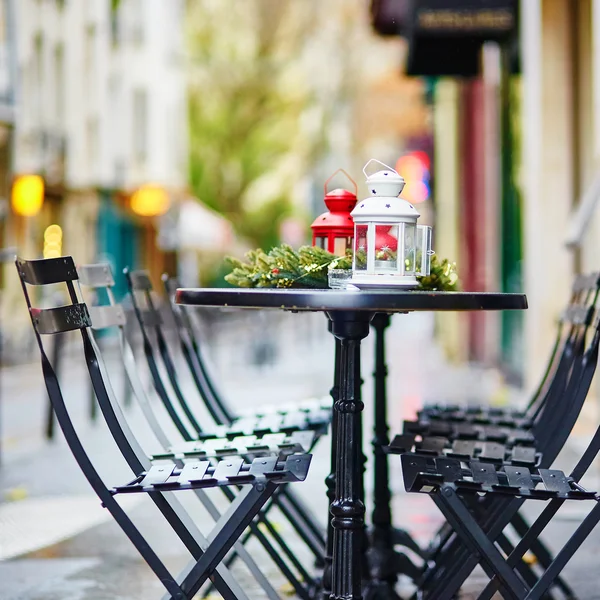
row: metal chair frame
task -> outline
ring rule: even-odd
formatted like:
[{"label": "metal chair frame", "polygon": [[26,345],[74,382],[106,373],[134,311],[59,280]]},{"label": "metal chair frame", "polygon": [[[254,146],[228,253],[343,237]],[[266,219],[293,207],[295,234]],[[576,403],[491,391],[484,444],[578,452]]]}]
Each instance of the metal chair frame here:
[{"label": "metal chair frame", "polygon": [[[307,599],[311,589],[316,583],[273,524],[265,517],[271,502],[257,514],[257,523],[251,523],[247,533],[227,559],[226,564],[230,564],[235,557],[241,557],[270,597],[279,597],[270,584],[256,568],[252,568],[253,561],[243,546],[250,536],[256,537],[299,596]],[[208,433],[204,431],[198,436],[199,442],[193,440],[191,434],[182,435],[183,441],[173,444],[166,434],[151,406],[140,380],[133,351],[127,339],[123,323],[118,323],[120,343],[127,375],[144,414],[157,439],[167,451],[153,457],[159,460],[197,453],[195,446],[203,442],[213,442],[220,436],[228,436],[221,453],[236,447],[236,442],[245,432],[225,427],[217,427]],[[87,265],[78,268],[84,284],[97,290],[104,289],[111,306],[97,307],[100,317],[115,309],[124,315],[122,307],[116,303],[111,288],[114,282],[109,265]],[[154,387],[169,415],[178,415],[160,375],[158,362],[154,354],[152,344],[146,328],[142,326],[142,336],[144,348]],[[159,327],[157,336],[169,363],[167,368],[171,375],[175,375],[175,363],[168,353],[167,342],[160,328],[160,315],[156,309],[143,311],[132,296],[134,310],[139,309],[146,319]],[[281,434],[266,433],[268,427],[259,434],[263,437],[251,448],[253,456],[259,451],[265,452],[265,444],[277,437],[281,438]],[[313,444],[314,432],[310,431],[296,433],[295,440],[301,440],[307,451]],[[182,420],[173,420],[180,434],[186,430]],[[115,325],[95,315],[94,322],[99,325]],[[232,491],[225,488],[221,489],[231,502],[234,497]],[[181,398],[185,401],[176,378],[174,383],[178,390]],[[281,486],[277,493],[278,498],[284,496],[278,492],[287,486]],[[268,536],[272,538],[279,548],[274,547]],[[215,508],[206,507],[214,513]],[[265,533],[259,525],[267,529]],[[143,280],[143,273],[138,277]]]},{"label": "metal chair frame", "polygon": [[[600,520],[600,495],[585,489],[578,483],[600,451],[600,426],[583,455],[569,476],[557,470],[544,469],[530,470],[523,467],[497,466],[472,460],[467,468],[459,460],[440,457],[430,459],[410,453],[402,455],[405,484],[408,491],[429,493],[471,553],[469,563],[480,560],[486,571],[493,577],[480,597],[489,599],[499,588],[505,598],[540,598],[551,586],[567,563]],[[467,497],[473,493],[518,498],[513,501],[520,505],[527,499],[552,500],[528,530],[506,559],[494,544],[494,534],[500,526],[488,529],[479,522],[468,508]],[[562,505],[569,500],[594,500],[595,505],[557,555],[546,568],[542,576],[532,584],[520,578],[514,569]],[[600,338],[600,309],[593,321],[593,338],[581,359],[582,375],[578,383],[578,395],[585,397],[596,368]],[[464,574],[455,572],[453,584],[433,590],[430,597],[449,599],[456,593],[455,585]],[[432,469],[431,460],[435,463]]]},{"label": "metal chair frame", "polygon": [[[168,304],[173,320],[181,352],[187,364],[199,394],[218,425],[231,426],[240,419],[228,405],[224,397],[219,393],[204,359],[198,339],[186,308],[175,304],[172,300],[172,295],[179,286],[174,278],[163,275],[163,283],[169,300]],[[310,401],[291,406],[260,408],[256,414],[285,414],[290,416],[292,425],[297,422],[296,415],[312,414],[316,422],[318,435],[314,437],[315,445],[320,438],[321,434],[326,432],[332,413],[332,396],[327,400]],[[304,522],[321,547],[318,552],[313,551],[319,565],[321,562],[324,545],[323,532],[309,509],[292,490],[286,490],[280,506],[287,518],[295,522]],[[311,539],[307,538],[307,543],[311,543]],[[279,493],[273,500],[278,499]]]},{"label": "metal chair frame", "polygon": [[[244,592],[221,562],[267,500],[281,483],[301,480],[306,477],[310,455],[296,455],[282,465],[273,460],[258,459],[250,464],[229,459],[215,463],[208,461],[187,461],[183,468],[151,466],[128,426],[110,388],[94,339],[90,332],[91,320],[86,304],[80,302],[75,286],[78,276],[72,257],[26,261],[18,258],[16,264],[40,352],[45,383],[60,425],[69,446],[84,475],[102,502],[166,588],[168,597],[180,600],[193,597],[208,577],[226,599],[247,598]],[[114,441],[135,475],[135,479],[127,485],[111,489],[104,484],[82,445],[63,398],[58,379],[47,355],[42,336],[77,330],[81,333],[86,364],[101,411]],[[172,575],[115,499],[117,493],[146,492],[191,553],[193,560],[188,569],[178,577]],[[217,523],[208,542],[170,492],[175,490],[211,487],[227,487],[233,485],[241,489],[228,511]],[[51,309],[39,309],[32,306],[27,285],[66,284],[71,304]]]},{"label": "metal chair frame", "polygon": [[[588,391],[596,364],[590,360],[590,354],[594,352],[592,343],[589,349],[584,350],[586,336],[598,295],[598,277],[588,279],[588,293],[583,295],[584,310],[570,311],[572,320],[559,364],[552,381],[548,384],[548,395],[544,403],[545,409],[539,412],[536,424],[541,433],[539,447],[542,457],[539,467],[549,468],[566,441],[580,411]],[[439,552],[435,558],[435,565],[425,578],[424,584],[432,585],[431,593],[448,588],[450,580],[463,582],[476,564],[474,560],[466,560],[464,553],[458,550],[456,544],[448,544],[447,536],[439,542],[438,548],[446,548],[443,552],[448,560],[441,558]],[[520,536],[525,535],[528,529],[527,525],[514,508],[509,508],[510,503],[515,507],[515,501],[502,501],[492,495],[478,504],[481,517],[480,524],[488,533],[491,539],[497,539],[507,524],[506,517],[508,515]],[[541,548],[537,539],[535,553],[543,566],[548,567],[552,560],[550,553]],[[505,543],[502,549],[509,554],[512,548]],[[561,582],[557,579],[557,584],[567,589]]]},{"label": "metal chair frame", "polygon": [[[190,457],[207,456],[207,449],[214,455],[223,457],[228,454],[278,454],[291,447],[298,449],[295,440],[300,439],[304,448],[311,446],[300,436],[311,432],[302,432],[288,441],[281,440],[279,444],[273,446],[273,435],[252,440],[249,436],[239,437],[232,440],[220,438],[208,439],[204,442],[185,442],[173,445],[162,427],[141,381],[133,350],[126,335],[126,316],[122,305],[117,303],[112,290],[115,281],[109,264],[94,264],[77,266],[81,285],[95,291],[104,289],[110,305],[89,307],[93,331],[102,331],[108,329],[116,329],[118,333],[120,352],[126,376],[140,409],[162,450],[160,454],[153,454],[152,461],[172,460],[177,467],[182,467],[185,459]],[[265,576],[239,539],[231,552],[243,561],[266,594],[272,600],[278,600],[280,596]],[[216,522],[221,516],[220,511],[204,491],[194,490],[206,510]],[[278,552],[267,543],[267,552],[288,579],[296,577],[281,559]],[[252,526],[258,536],[265,537],[261,530]]]},{"label": "metal chair frame", "polygon": [[530,422],[543,410],[550,385],[551,385],[565,348],[567,328],[569,319],[568,312],[571,306],[585,304],[585,299],[596,286],[600,276],[597,272],[576,276],[571,289],[571,295],[567,308],[558,320],[556,336],[544,371],[538,385],[529,400],[525,410],[490,408],[483,409],[480,405],[463,407],[457,406],[446,406],[430,405],[425,407],[418,414],[418,419],[438,419],[459,422],[467,421],[484,425],[491,424],[505,425],[514,428],[515,422],[520,425]]}]

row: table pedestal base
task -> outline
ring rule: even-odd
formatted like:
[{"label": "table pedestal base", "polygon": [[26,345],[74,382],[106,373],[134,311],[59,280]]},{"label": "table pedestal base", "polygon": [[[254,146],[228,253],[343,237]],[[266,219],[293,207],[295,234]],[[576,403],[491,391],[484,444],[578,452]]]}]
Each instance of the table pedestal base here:
[{"label": "table pedestal base", "polygon": [[340,343],[338,360],[339,376],[338,396],[334,403],[333,426],[335,433],[335,496],[330,508],[333,533],[333,550],[331,588],[331,600],[361,600],[364,560],[365,507],[362,496],[364,490],[361,440],[362,421],[361,414],[364,407],[361,397],[360,352],[360,343],[368,334],[372,314],[364,311],[336,311],[328,313],[332,333]]}]

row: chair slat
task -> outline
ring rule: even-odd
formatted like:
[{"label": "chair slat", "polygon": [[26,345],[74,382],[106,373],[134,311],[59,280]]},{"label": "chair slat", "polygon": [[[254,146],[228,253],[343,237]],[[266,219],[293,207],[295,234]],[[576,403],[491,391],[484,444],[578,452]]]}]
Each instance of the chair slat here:
[{"label": "chair slat", "polygon": [[159,464],[153,465],[139,484],[142,487],[151,486],[166,482],[172,474],[175,466],[171,464],[162,463],[164,464]]},{"label": "chair slat", "polygon": [[82,303],[81,303],[46,309],[31,308],[31,313],[34,325],[39,334],[44,335],[49,335],[82,329],[91,326],[91,319],[86,304]]},{"label": "chair slat", "polygon": [[564,472],[557,470],[543,469],[539,469],[539,473],[545,486],[548,491],[566,494],[571,491],[571,488]]},{"label": "chair slat", "polygon": [[93,306],[88,309],[91,317],[92,327],[95,330],[100,330],[116,326],[126,326],[126,316],[122,305],[107,305],[105,306]]},{"label": "chair slat", "polygon": [[445,482],[453,483],[460,480],[462,476],[460,461],[451,458],[439,457],[435,459],[437,473],[442,475]]},{"label": "chair slat", "polygon": [[494,462],[503,462],[506,452],[506,447],[502,444],[494,442],[486,442],[482,444],[482,449],[479,455],[479,459]]},{"label": "chair slat", "polygon": [[110,266],[104,262],[100,264],[93,264],[81,265],[77,267],[79,278],[82,284],[91,288],[111,287],[115,285],[114,278]]},{"label": "chair slat", "polygon": [[220,481],[225,480],[229,477],[238,475],[243,464],[244,464],[244,460],[240,458],[230,458],[232,459],[222,460],[218,463],[217,467],[214,472],[213,477],[214,478]]},{"label": "chair slat", "polygon": [[524,467],[507,466],[505,466],[505,471],[509,485],[523,489],[532,490],[535,488],[535,484],[532,479],[531,474],[528,468]]},{"label": "chair slat", "polygon": [[494,465],[477,461],[471,461],[470,466],[474,482],[483,484],[489,486],[498,484],[498,477]]},{"label": "chair slat", "polygon": [[59,258],[27,260],[17,258],[16,263],[19,274],[22,280],[31,285],[47,285],[77,280],[78,274],[72,257],[68,256],[58,257]]},{"label": "chair slat", "polygon": [[178,478],[179,483],[184,484],[202,480],[207,472],[210,462],[208,461],[196,461],[192,462],[189,462],[185,464]]},{"label": "chair slat", "polygon": [[512,450],[512,461],[515,463],[534,466],[536,462],[536,449],[531,447],[514,446]]},{"label": "chair slat", "polygon": [[134,290],[141,291],[152,291],[152,284],[148,274],[144,271],[130,271],[129,274],[131,284]]},{"label": "chair slat", "polygon": [[455,440],[452,445],[452,454],[460,457],[471,458],[474,456],[475,450],[475,441],[471,440]]}]

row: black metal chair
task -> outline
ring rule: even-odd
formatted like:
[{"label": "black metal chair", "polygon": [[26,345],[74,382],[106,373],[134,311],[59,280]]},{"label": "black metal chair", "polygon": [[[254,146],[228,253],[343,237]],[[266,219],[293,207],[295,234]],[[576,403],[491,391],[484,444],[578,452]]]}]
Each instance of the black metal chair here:
[{"label": "black metal chair", "polygon": [[[223,426],[236,427],[235,422],[267,418],[282,419],[281,428],[284,432],[290,426],[310,429],[316,431],[314,441],[315,445],[330,422],[332,414],[332,397],[311,399],[291,404],[282,403],[278,405],[267,406],[262,405],[253,411],[248,411],[241,415],[237,415],[219,392],[204,358],[199,340],[186,307],[176,305],[172,300],[179,283],[173,278],[163,275],[163,281],[167,297],[171,300],[167,304],[170,310],[181,352],[186,362],[198,392],[217,424]],[[306,526],[318,540],[323,541],[322,532],[308,507],[293,493],[287,493],[282,508],[287,518],[295,522],[304,522]],[[314,554],[320,567],[321,561],[320,550]],[[146,301],[151,304],[152,300],[150,296]],[[307,543],[312,543],[309,536]]]},{"label": "black metal chair", "polygon": [[[445,548],[435,556],[435,565],[431,567],[422,584],[427,591],[425,597],[453,597],[445,594],[457,590],[479,561],[473,553],[472,538],[468,543],[464,537],[485,533],[490,544],[502,540],[501,547],[504,553],[513,557],[511,567],[519,569],[520,581],[532,588],[538,584],[531,576],[532,570],[523,568],[522,554],[516,557],[514,548],[502,537],[505,528],[511,521],[520,536],[529,540],[529,546],[540,560],[540,564],[548,573],[536,589],[543,591],[555,582],[568,595],[573,592],[558,577],[557,562],[565,554],[559,554],[555,560],[540,544],[538,536],[530,533],[539,527],[538,521],[530,528],[522,518],[515,519],[525,498],[550,498],[552,494],[549,488],[537,494],[534,489],[547,479],[551,482],[565,476],[549,470],[568,437],[586,398],[597,363],[600,320],[597,313],[593,320],[598,286],[597,279],[590,283],[591,294],[586,294],[584,320],[577,318],[571,324],[560,363],[548,386],[549,394],[545,400],[545,409],[539,412],[535,425],[539,432],[537,436],[541,459],[537,468],[525,465],[512,465],[501,462],[484,462],[476,457],[436,455],[432,453],[429,457],[414,452],[402,454],[403,473],[407,490],[417,491],[417,482],[423,464],[430,464],[429,473],[437,477],[439,485],[430,488],[431,493],[458,537],[450,544],[447,537],[439,541],[439,547]],[[584,493],[576,484],[597,452],[592,445],[568,481],[569,492],[565,486],[555,491],[561,499],[597,497],[593,494]],[[456,515],[443,498],[454,498],[454,492],[447,490],[447,482],[461,484],[455,486],[456,496],[471,515],[468,532],[456,525]],[[529,480],[515,489],[515,476],[531,477],[535,485],[529,488]],[[491,566],[489,556],[485,555],[482,566],[493,572],[499,566],[494,556],[495,567]],[[468,486],[479,495],[467,494]],[[592,337],[590,342],[586,343],[590,328]],[[484,486],[482,478],[489,477]],[[459,465],[458,477],[454,470]]]},{"label": "black metal chair", "polygon": [[554,455],[561,446],[555,443],[548,448],[548,440],[557,440],[554,431],[558,423],[564,429],[578,417],[581,406],[571,407],[574,396],[566,394],[569,382],[577,381],[577,357],[581,355],[590,317],[597,301],[600,284],[600,275],[593,274],[576,278],[571,300],[560,318],[559,331],[544,378],[532,400],[529,411],[518,417],[508,411],[496,413],[493,417],[486,411],[482,413],[463,411],[457,414],[453,409],[439,414],[434,418],[425,415],[416,421],[404,421],[404,433],[396,436],[390,445],[390,451],[398,453],[408,451],[433,454],[443,453],[464,459],[480,458],[494,462],[512,462],[532,466],[541,459],[540,450],[549,451]]},{"label": "black metal chair", "polygon": [[[291,453],[282,460],[277,456],[259,457],[250,462],[238,457],[227,457],[222,461],[208,453],[199,458],[186,457],[179,466],[172,461],[150,463],[129,428],[107,382],[103,365],[90,329],[92,322],[86,304],[81,302],[76,289],[78,275],[71,256],[53,259],[27,260],[17,259],[16,264],[39,348],[46,387],[65,438],[81,470],[100,499],[165,587],[168,597],[179,600],[192,598],[209,578],[225,599],[246,598],[246,594],[221,562],[267,501],[281,484],[304,480],[307,474],[311,456],[305,453]],[[81,333],[85,360],[97,400],[109,430],[120,452],[134,473],[134,479],[123,485],[110,488],[103,482],[81,442],[64,401],[58,379],[47,355],[42,337],[77,330]],[[194,560],[179,578],[172,575],[116,500],[114,496],[125,493],[147,493],[190,552]],[[173,496],[174,491],[213,488],[239,491],[225,515],[217,522],[209,540],[203,536]],[[41,309],[32,307],[27,285],[37,286],[64,283],[71,303],[57,308]]]},{"label": "black metal chair", "polygon": [[545,369],[539,383],[528,402],[526,409],[521,410],[510,407],[505,408],[476,405],[459,406],[455,405],[444,406],[437,404],[425,406],[418,414],[418,421],[424,422],[428,421],[441,420],[457,423],[472,423],[486,426],[493,425],[497,426],[520,427],[530,424],[532,419],[542,411],[546,401],[548,389],[551,384],[565,353],[565,348],[571,330],[573,318],[578,318],[574,312],[580,306],[590,302],[599,284],[600,274],[595,272],[576,276],[571,289],[571,296],[566,309],[558,320],[556,337]]},{"label": "black metal chair", "polygon": [[331,395],[309,399],[293,403],[279,403],[275,405],[262,405],[252,410],[241,414],[234,411],[218,388],[207,365],[202,349],[202,344],[194,326],[187,307],[174,304],[174,296],[177,288],[181,287],[176,279],[165,274],[162,278],[165,291],[170,300],[168,304],[175,326],[182,354],[187,362],[198,390],[208,407],[216,422],[220,424],[231,424],[242,416],[250,414],[254,416],[262,416],[270,414],[304,414],[317,421],[331,419],[332,401]]},{"label": "black metal chair", "polygon": [[[232,427],[214,427],[202,431],[197,440],[185,438],[174,443],[167,434],[148,398],[140,379],[135,357],[124,330],[125,315],[122,306],[116,303],[111,289],[114,283],[109,264],[78,266],[81,283],[108,298],[109,306],[91,307],[95,329],[118,326],[120,347],[127,376],[144,415],[163,451],[153,456],[155,460],[180,460],[186,457],[203,455],[207,450],[222,455],[237,453],[247,458],[252,456],[303,450],[308,451],[313,447],[316,434],[312,429],[300,430],[293,428],[285,432],[274,432],[269,427],[253,432]],[[270,584],[252,564],[252,560],[241,546],[252,536],[256,537],[301,599],[307,598],[317,583],[301,563],[287,541],[266,516],[271,502],[257,514],[258,523],[252,523],[242,540],[228,559],[227,565],[237,556],[243,560],[270,597],[279,597]],[[159,366],[155,356],[155,360],[149,364],[155,388],[169,416],[177,413],[159,373]],[[277,503],[294,527],[298,527],[295,516],[281,506],[290,494],[290,490],[285,490],[284,494],[277,494]],[[156,310],[148,313],[158,323],[162,322],[160,313]],[[118,311],[120,317],[118,321],[106,319],[114,311]],[[206,506],[207,498],[201,497],[202,502],[212,515],[216,507]],[[167,341],[160,327],[159,332],[167,350]],[[142,335],[147,334],[147,343],[152,344],[146,331],[142,327]],[[225,488],[224,493],[232,500],[231,494]],[[175,362],[169,366],[175,374]],[[321,432],[320,424],[316,431]],[[276,543],[276,548],[269,537]]]},{"label": "black metal chair", "polygon": [[[314,433],[310,431],[298,431],[290,435],[284,434],[247,435],[230,438],[209,437],[206,433],[203,441],[180,442],[173,445],[164,429],[140,378],[139,371],[126,331],[126,315],[123,305],[116,303],[112,289],[114,282],[110,264],[94,264],[77,266],[81,286],[93,290],[96,299],[100,290],[106,295],[109,305],[88,306],[92,321],[92,331],[117,330],[120,353],[126,378],[136,400],[161,450],[152,455],[152,461],[172,461],[180,468],[188,458],[224,457],[237,455],[250,457],[277,456],[305,451],[312,446]],[[253,523],[248,528],[261,542],[272,559],[293,587],[299,589],[301,598],[305,588],[294,573],[281,557],[279,552],[270,542],[257,524]],[[278,600],[280,596],[242,543],[237,541],[231,555],[240,558],[271,600]],[[195,493],[211,517],[216,521],[220,518],[220,511],[203,490],[197,489]]]}]

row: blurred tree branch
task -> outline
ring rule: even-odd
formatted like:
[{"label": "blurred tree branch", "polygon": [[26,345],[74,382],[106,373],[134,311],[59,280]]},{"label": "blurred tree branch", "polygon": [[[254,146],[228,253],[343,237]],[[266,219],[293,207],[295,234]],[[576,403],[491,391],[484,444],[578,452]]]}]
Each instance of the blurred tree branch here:
[{"label": "blurred tree branch", "polygon": [[303,52],[309,40],[316,0],[304,0],[300,3],[275,0],[246,0],[232,3],[219,0],[190,0],[188,4],[187,35],[191,81],[188,106],[189,126],[189,179],[192,190],[201,201],[230,219],[237,233],[255,246],[265,247],[277,243],[280,222],[293,211],[291,200],[293,188],[308,170],[324,143],[321,127],[309,133],[301,120],[314,103],[309,77],[303,61]]}]

